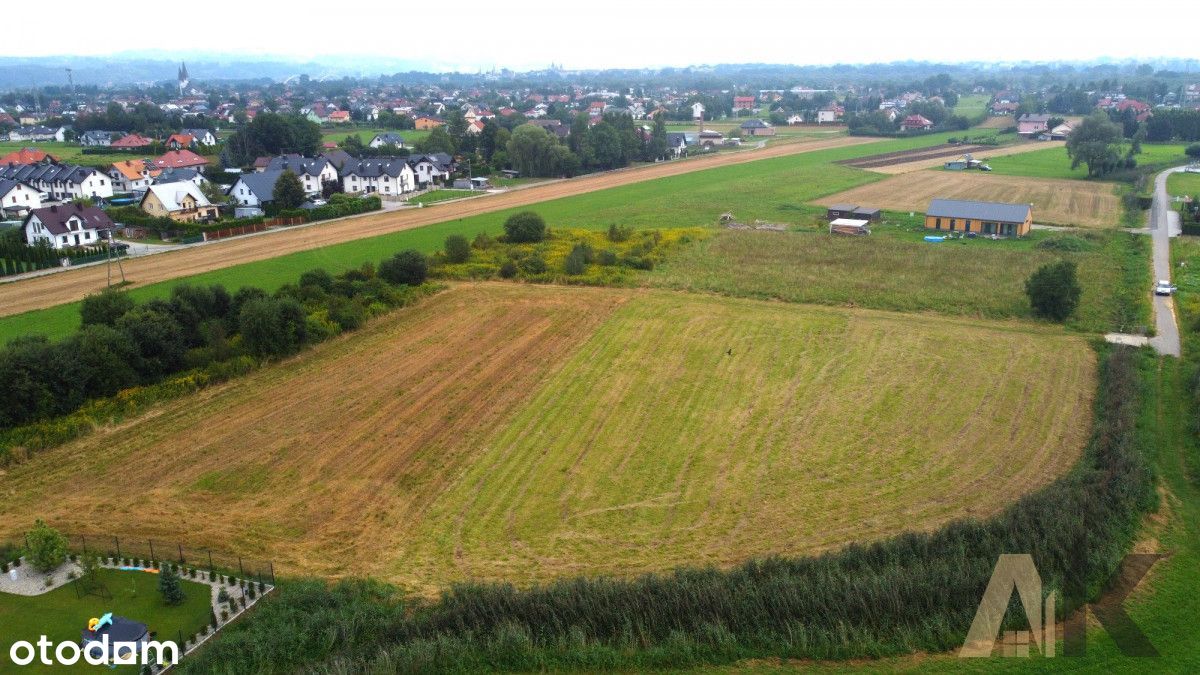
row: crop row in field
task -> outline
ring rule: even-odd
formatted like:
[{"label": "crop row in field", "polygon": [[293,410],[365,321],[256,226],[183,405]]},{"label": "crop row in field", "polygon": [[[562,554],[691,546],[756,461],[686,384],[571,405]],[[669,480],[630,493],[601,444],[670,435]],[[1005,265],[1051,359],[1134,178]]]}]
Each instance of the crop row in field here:
[{"label": "crop row in field", "polygon": [[427,590],[464,578],[531,580],[578,573],[632,573],[689,564],[732,564],[754,555],[819,551],[908,529],[926,529],[967,513],[984,517],[1071,467],[1087,434],[1095,359],[1085,342],[1055,330],[650,291],[485,284],[459,287],[279,366],[169,404],[147,417],[37,456],[0,477],[0,521],[18,528],[39,514],[75,532],[122,522],[148,536],[179,536],[196,545],[222,545],[274,559],[291,573],[372,574]]}]

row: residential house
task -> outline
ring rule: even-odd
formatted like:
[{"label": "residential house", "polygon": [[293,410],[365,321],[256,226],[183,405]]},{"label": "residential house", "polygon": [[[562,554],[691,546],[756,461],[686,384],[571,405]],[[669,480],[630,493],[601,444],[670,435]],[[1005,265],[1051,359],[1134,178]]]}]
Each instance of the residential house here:
[{"label": "residential house", "polygon": [[772,125],[761,119],[751,119],[743,122],[740,126],[742,136],[775,136],[776,130]]},{"label": "residential house", "polygon": [[1015,114],[1019,107],[1018,103],[1010,101],[996,101],[990,105],[990,113],[995,116],[1002,116]]},{"label": "residential house", "polygon": [[28,165],[8,165],[0,168],[0,177],[24,182],[46,195],[42,199],[54,201],[65,201],[81,198],[105,199],[113,196],[112,182],[107,175],[93,168],[74,165],[65,165],[54,163]]},{"label": "residential house", "polygon": [[696,102],[691,105],[692,111],[692,116],[693,120],[702,120],[704,115],[705,107],[701,102]]},{"label": "residential house", "polygon": [[444,125],[446,123],[443,120],[429,116],[421,115],[414,120],[414,125],[416,130],[430,130]]},{"label": "residential house", "polygon": [[836,110],[827,108],[818,110],[816,114],[816,120],[818,124],[829,124],[837,122],[837,117]]},{"label": "residential house", "polygon": [[72,247],[94,245],[106,239],[105,232],[113,230],[113,222],[103,210],[95,206],[83,206],[76,204],[66,204],[39,208],[31,211],[22,225],[26,241],[31,247],[43,243],[55,249],[64,249]]},{"label": "residential house", "polygon": [[686,156],[688,143],[686,132],[667,132],[666,145],[666,156],[675,159]]},{"label": "residential house", "polygon": [[195,144],[195,139],[190,134],[181,133],[177,134],[173,134],[165,141],[165,146],[170,149],[174,150],[191,149]]},{"label": "residential house", "polygon": [[272,202],[275,184],[282,173],[282,169],[251,172],[242,174],[226,193],[232,198],[238,207],[256,207],[260,208],[266,204]]},{"label": "residential house", "polygon": [[715,130],[705,129],[697,135],[697,143],[703,147],[711,148],[723,144],[725,139],[724,134]]},{"label": "residential house", "polygon": [[211,220],[218,218],[218,208],[210,203],[199,187],[189,181],[154,184],[149,186],[139,205],[142,210],[154,217],[168,217],[178,222],[195,222]]},{"label": "residential house", "polygon": [[115,149],[134,150],[147,148],[153,144],[153,140],[137,134],[128,134],[111,143],[111,147]]},{"label": "residential house", "polygon": [[378,148],[390,145],[399,148],[405,147],[403,137],[397,133],[384,133],[375,135],[367,145],[372,148]]},{"label": "residential house", "polygon": [[444,153],[434,153],[425,155],[410,155],[407,159],[409,164],[412,168],[417,187],[423,189],[431,186],[436,183],[443,183],[448,180],[454,169],[452,157]]},{"label": "residential house", "polygon": [[753,110],[755,103],[755,98],[752,96],[735,96],[733,100],[733,110],[736,111],[742,110],[749,111]]},{"label": "residential house", "polygon": [[182,150],[172,150],[168,151],[158,158],[154,160],[154,165],[160,169],[175,168],[205,168],[208,164],[207,160],[190,150],[184,149]]},{"label": "residential house", "polygon": [[143,191],[152,183],[152,173],[158,173],[158,170],[148,166],[144,160],[138,159],[133,159],[113,163],[108,170],[108,174],[112,180],[114,191],[126,192]]},{"label": "residential house", "polygon": [[322,193],[324,185],[328,183],[336,183],[340,177],[334,165],[326,159],[319,157],[315,159],[307,158],[294,154],[272,157],[266,167],[266,171],[290,169],[299,179],[306,194],[313,195]]},{"label": "residential house", "polygon": [[539,120],[532,120],[527,123],[540,127],[553,134],[560,139],[566,139],[570,133],[570,127],[557,119],[543,119]]},{"label": "residential house", "polygon": [[0,157],[0,167],[12,164],[19,164],[24,165],[37,164],[45,162],[58,162],[55,157],[37,148],[22,148],[21,150],[15,151]]},{"label": "residential house", "polygon": [[21,216],[31,210],[41,208],[40,192],[28,183],[16,180],[0,178],[0,215],[7,217]]},{"label": "residential house", "polygon": [[202,187],[208,181],[198,169],[192,168],[172,168],[161,170],[153,179],[151,184],[157,184],[189,181],[198,187]]},{"label": "residential house", "polygon": [[1032,223],[1032,207],[1028,204],[1019,204],[943,199],[933,199],[925,215],[925,228],[933,230],[1003,236],[1023,236],[1029,233]]},{"label": "residential house", "polygon": [[43,126],[20,126],[13,129],[9,132],[8,139],[13,142],[26,141],[65,142],[65,135],[66,131],[65,127],[52,128]]},{"label": "residential house", "polygon": [[473,135],[477,135],[481,134],[485,127],[485,123],[479,120],[470,121],[466,126],[465,133]]},{"label": "residential house", "polygon": [[96,130],[90,130],[82,133],[79,137],[79,144],[86,147],[106,147],[111,146],[114,138],[120,136],[115,132]]},{"label": "residential house", "polygon": [[191,136],[199,146],[213,146],[217,144],[218,140],[216,136],[210,129],[198,128],[192,129],[186,128],[180,133]]},{"label": "residential house", "polygon": [[788,116],[786,121],[789,126],[794,126],[801,125],[805,123],[805,118],[803,114],[797,113],[793,113],[792,115]]},{"label": "residential house", "polygon": [[907,131],[914,130],[932,130],[933,124],[930,120],[919,114],[914,114],[905,117],[901,124],[901,130]]},{"label": "residential house", "polygon": [[345,124],[351,122],[351,115],[349,111],[336,110],[332,112],[327,116],[326,121],[330,123],[341,124]]},{"label": "residential house", "polygon": [[349,193],[396,195],[414,191],[417,186],[416,176],[411,157],[379,157],[358,160],[353,158],[346,161],[341,170],[341,177],[344,192]]},{"label": "residential house", "polygon": [[1044,132],[1048,130],[1048,123],[1051,117],[1049,114],[1033,114],[1027,113],[1020,116],[1017,121],[1017,133],[1021,135],[1032,136]]}]

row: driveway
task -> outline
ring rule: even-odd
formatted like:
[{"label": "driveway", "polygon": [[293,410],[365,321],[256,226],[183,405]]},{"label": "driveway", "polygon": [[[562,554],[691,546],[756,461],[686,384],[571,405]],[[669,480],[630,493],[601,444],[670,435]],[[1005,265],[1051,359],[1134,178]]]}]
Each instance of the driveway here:
[{"label": "driveway", "polygon": [[[1149,227],[1153,240],[1153,267],[1155,280],[1171,280],[1170,246],[1169,237],[1178,236],[1182,231],[1178,213],[1171,208],[1166,186],[1168,176],[1172,173],[1181,171],[1184,167],[1178,167],[1161,172],[1156,176],[1152,206],[1149,217]],[[1181,349],[1178,325],[1174,309],[1172,296],[1155,296],[1153,298],[1155,316],[1156,334],[1151,343],[1160,354],[1180,357]]]}]

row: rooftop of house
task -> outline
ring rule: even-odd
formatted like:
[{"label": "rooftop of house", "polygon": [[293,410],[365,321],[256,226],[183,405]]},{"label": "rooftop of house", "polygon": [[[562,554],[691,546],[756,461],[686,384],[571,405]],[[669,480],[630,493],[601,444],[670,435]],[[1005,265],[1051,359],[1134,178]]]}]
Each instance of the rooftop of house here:
[{"label": "rooftop of house", "polygon": [[52,234],[65,234],[70,231],[66,224],[74,217],[78,219],[86,229],[109,229],[113,228],[113,222],[103,210],[96,206],[82,206],[78,204],[64,204],[51,206],[32,210],[25,222],[28,224],[30,220],[35,218]]},{"label": "rooftop of house", "polygon": [[971,219],[975,220],[1014,223],[1023,223],[1030,214],[1031,208],[1030,204],[1022,204],[976,201],[944,199],[933,199],[926,213],[927,216]]}]

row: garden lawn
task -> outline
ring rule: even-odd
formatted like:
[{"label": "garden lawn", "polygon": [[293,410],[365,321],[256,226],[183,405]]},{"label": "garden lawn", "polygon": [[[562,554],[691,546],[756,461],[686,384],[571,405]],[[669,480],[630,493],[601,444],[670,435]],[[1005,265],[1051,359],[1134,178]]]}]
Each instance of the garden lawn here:
[{"label": "garden lawn", "polygon": [[1200,173],[1174,173],[1169,176],[1167,184],[1168,193],[1172,196],[1190,196],[1194,198],[1200,195]]},{"label": "garden lawn", "polygon": [[411,203],[417,203],[428,204],[465,197],[485,195],[487,192],[480,191],[453,189],[438,189],[413,197],[408,200]]},{"label": "garden lawn", "polygon": [[[0,672],[8,672],[9,667],[18,669],[20,673],[111,672],[108,668],[81,664],[71,668],[63,666],[49,667],[33,664],[19,669],[9,661],[9,650],[14,641],[25,640],[34,643],[44,634],[55,644],[65,641],[79,641],[89,618],[98,617],[107,612],[145,623],[155,632],[160,640],[177,640],[180,632],[186,637],[200,631],[211,619],[211,599],[209,586],[185,580],[181,582],[188,598],[181,606],[166,607],[157,588],[159,576],[155,574],[101,569],[97,573],[113,596],[112,600],[91,596],[79,598],[71,584],[42,595],[30,597],[0,593]],[[135,673],[139,670],[131,665],[115,672]]]},{"label": "garden lawn", "polygon": [[399,134],[406,143],[413,143],[429,135],[428,131],[390,129],[379,127],[339,127],[326,127],[322,129],[322,140],[339,143],[348,137],[357,134],[364,145],[369,143],[375,135],[387,133]]}]

